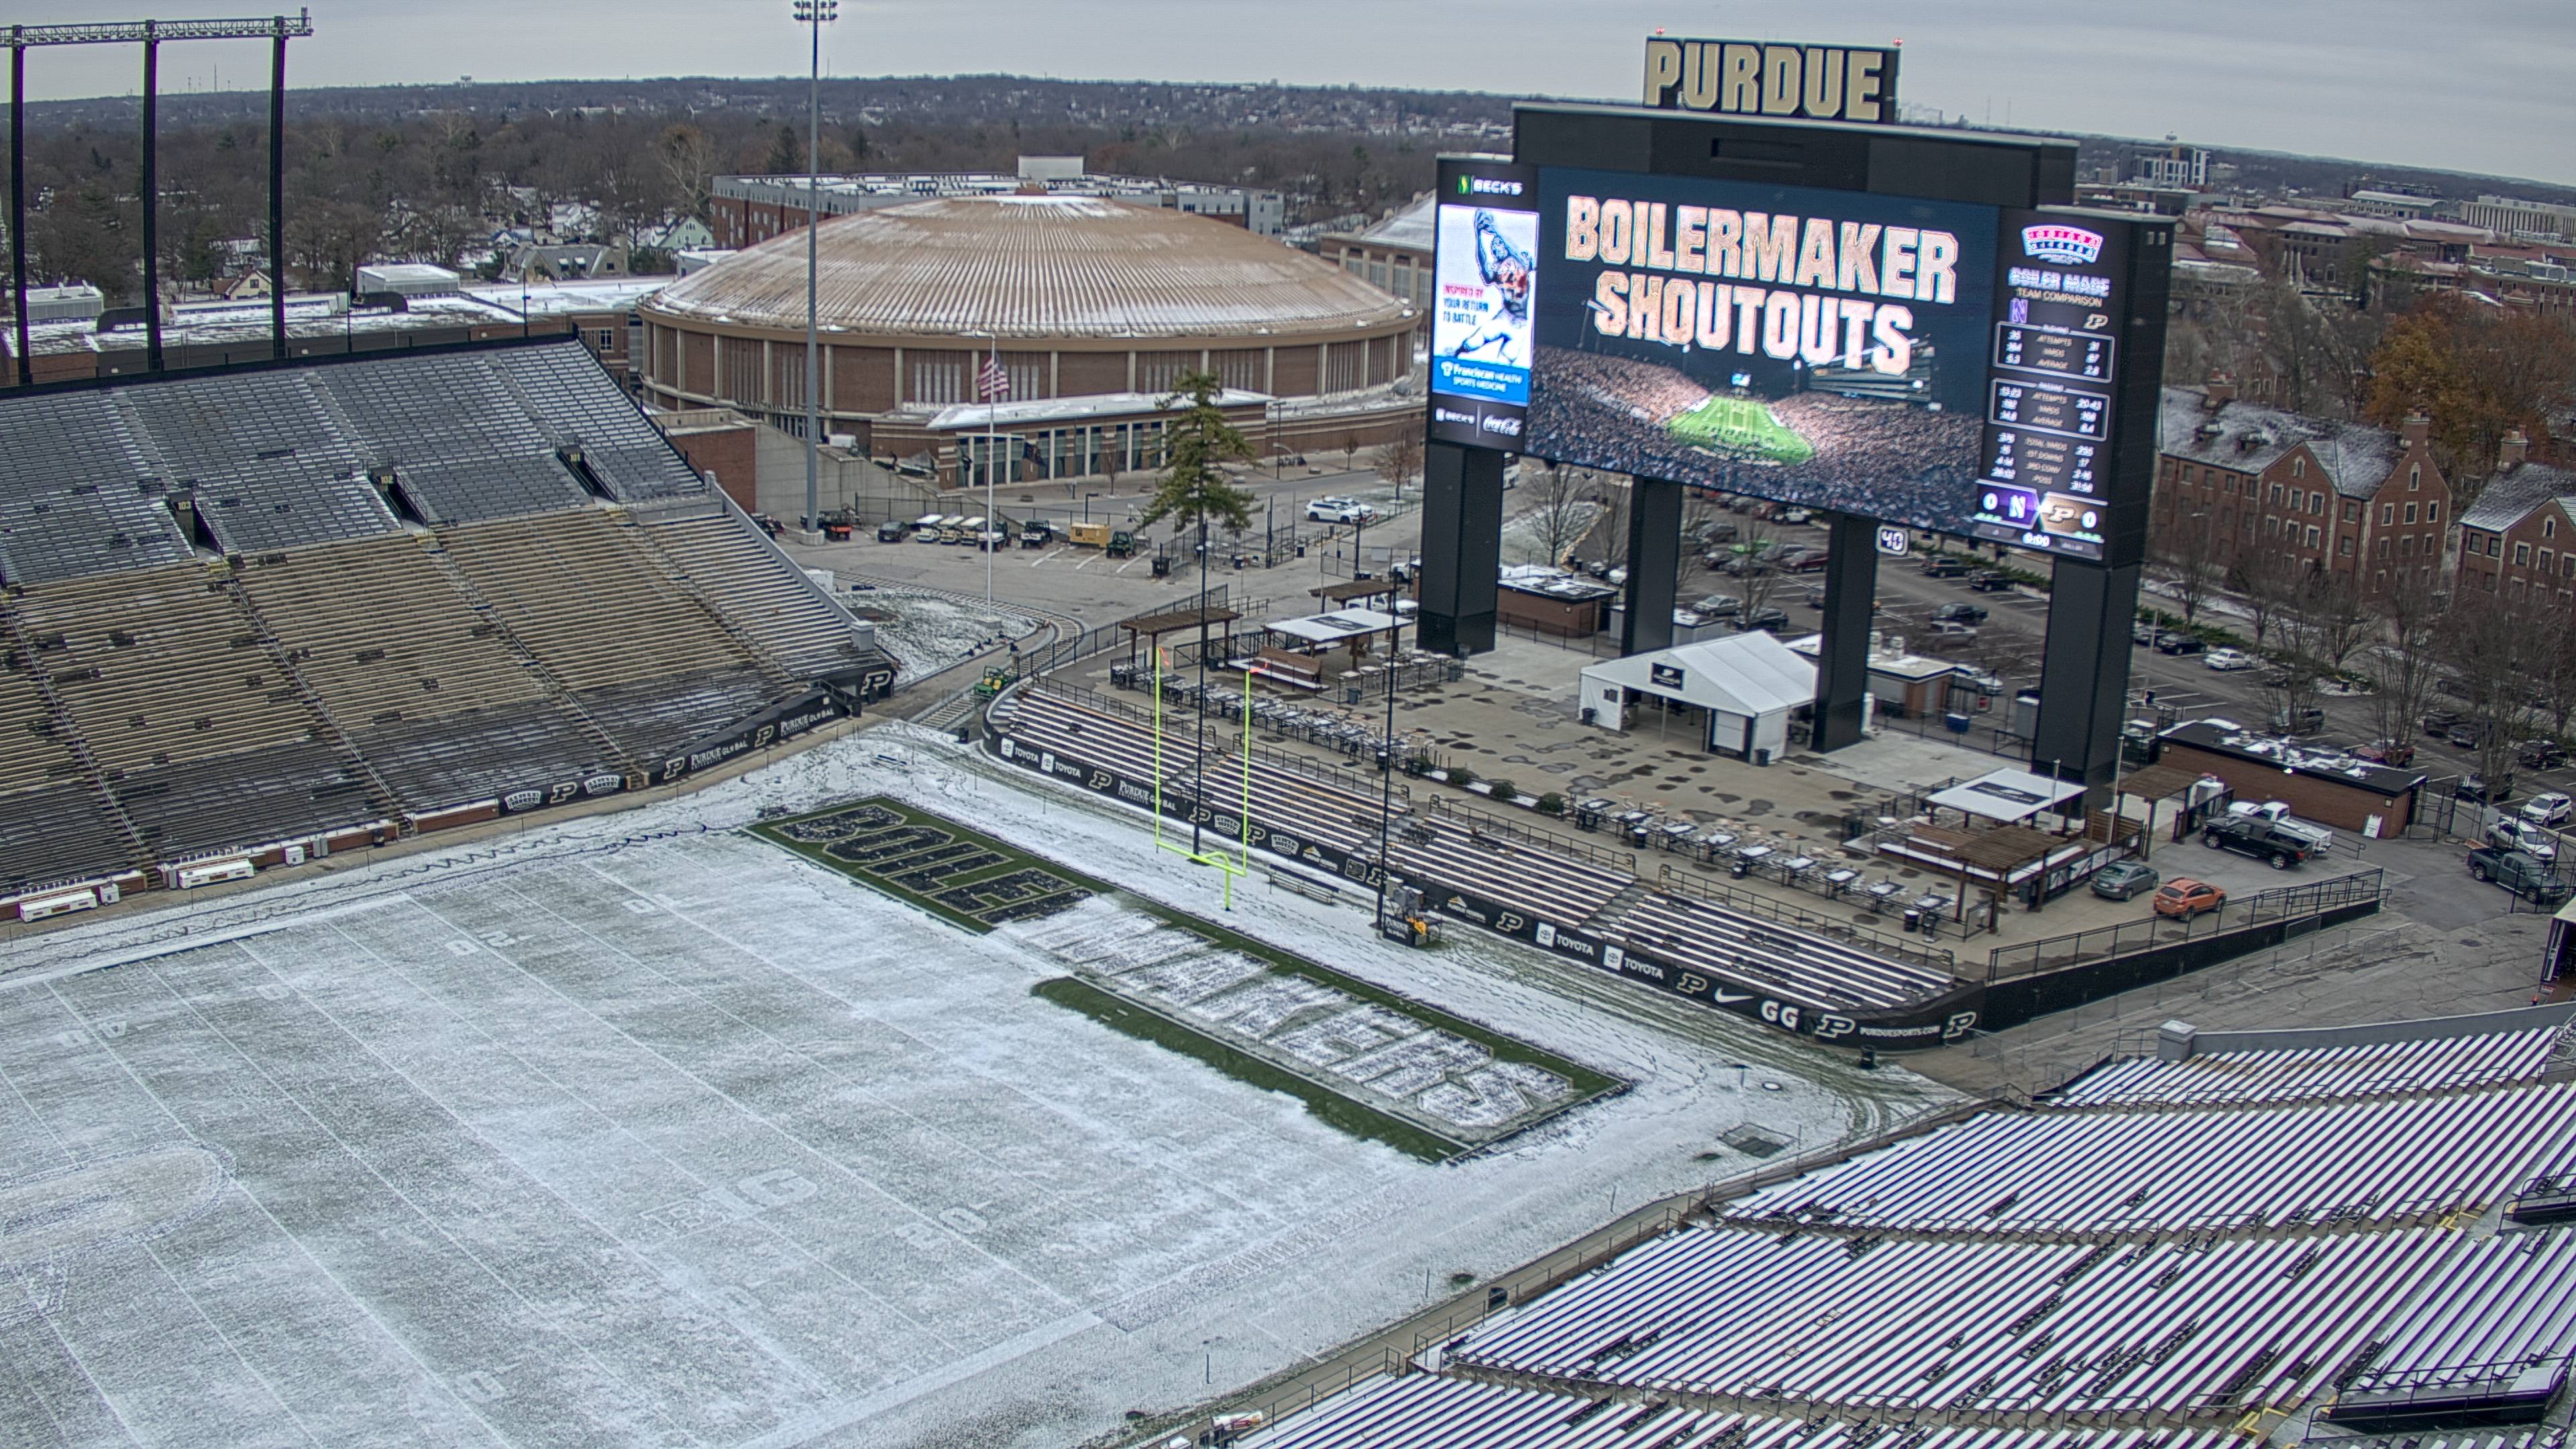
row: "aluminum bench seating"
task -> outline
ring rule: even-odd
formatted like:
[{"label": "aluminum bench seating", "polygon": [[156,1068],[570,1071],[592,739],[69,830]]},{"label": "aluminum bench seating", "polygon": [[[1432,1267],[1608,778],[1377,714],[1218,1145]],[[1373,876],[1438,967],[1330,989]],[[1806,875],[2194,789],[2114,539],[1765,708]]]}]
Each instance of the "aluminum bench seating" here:
[{"label": "aluminum bench seating", "polygon": [[1779,990],[1818,1004],[1877,1008],[1921,1000],[1950,989],[1953,978],[1935,969],[1881,957],[1829,937],[1761,919],[1710,901],[1681,899],[1656,892],[1623,913],[1611,932],[1634,948],[1738,982]]}]

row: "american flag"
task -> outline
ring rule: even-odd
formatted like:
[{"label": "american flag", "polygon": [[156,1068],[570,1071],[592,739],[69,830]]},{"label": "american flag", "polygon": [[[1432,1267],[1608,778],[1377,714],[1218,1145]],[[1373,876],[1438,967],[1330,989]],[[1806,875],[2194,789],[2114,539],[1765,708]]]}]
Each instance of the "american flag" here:
[{"label": "american flag", "polygon": [[977,378],[977,400],[989,403],[1007,400],[1011,395],[1010,380],[996,352],[990,354],[979,370]]}]

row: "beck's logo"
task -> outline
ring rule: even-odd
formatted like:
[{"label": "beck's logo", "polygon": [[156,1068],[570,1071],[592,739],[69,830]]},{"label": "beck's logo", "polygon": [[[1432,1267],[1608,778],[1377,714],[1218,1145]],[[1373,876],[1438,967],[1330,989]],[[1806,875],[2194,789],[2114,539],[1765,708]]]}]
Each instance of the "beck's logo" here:
[{"label": "beck's logo", "polygon": [[2024,227],[2022,234],[2026,254],[2042,260],[2068,265],[2085,265],[2098,261],[2104,242],[2103,235],[2075,226],[2062,224],[2040,224]]},{"label": "beck's logo", "polygon": [[1486,194],[1516,196],[1523,194],[1523,186],[1520,181],[1476,176],[1461,175],[1459,179],[1459,190],[1462,195]]}]

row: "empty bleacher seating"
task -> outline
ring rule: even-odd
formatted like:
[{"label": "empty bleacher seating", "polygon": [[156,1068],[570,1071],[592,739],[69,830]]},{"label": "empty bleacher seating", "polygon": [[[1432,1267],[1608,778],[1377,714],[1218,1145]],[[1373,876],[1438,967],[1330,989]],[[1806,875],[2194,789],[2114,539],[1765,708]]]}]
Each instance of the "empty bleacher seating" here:
[{"label": "empty bleacher seating", "polygon": [[1435,818],[1396,838],[1389,853],[1397,872],[1477,894],[1487,900],[1527,911],[1554,924],[1573,925],[1585,922],[1637,882],[1633,874],[1575,860],[1533,844],[1518,843]]},{"label": "empty bleacher seating", "polygon": [[1948,973],[1915,963],[1896,960],[1823,935],[1766,920],[1715,902],[1655,893],[1624,912],[1611,930],[1616,937],[1647,954],[1708,972],[1717,978],[1791,994],[1810,1002],[1858,1007],[1887,1007],[1937,996],[1956,984]]},{"label": "empty bleacher seating", "polygon": [[[817,680],[891,665],[682,460],[577,342],[547,343],[150,378],[0,398],[0,607],[9,650],[0,696],[0,896],[388,822],[603,773],[627,774],[795,698]],[[647,502],[671,522],[651,538],[620,504]]]}]

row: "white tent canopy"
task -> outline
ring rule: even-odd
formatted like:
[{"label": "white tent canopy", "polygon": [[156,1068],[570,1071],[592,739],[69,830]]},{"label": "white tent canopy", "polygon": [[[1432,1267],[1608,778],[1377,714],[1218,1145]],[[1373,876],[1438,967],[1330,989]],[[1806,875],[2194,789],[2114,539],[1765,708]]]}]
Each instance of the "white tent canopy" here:
[{"label": "white tent canopy", "polygon": [[2024,820],[2085,791],[2083,784],[2056,780],[2021,770],[2000,769],[1936,792],[1926,799],[1931,806],[1956,810],[1994,820],[2012,822]]},{"label": "white tent canopy", "polygon": [[1816,667],[1765,632],[1749,632],[1598,663],[1582,670],[1581,701],[1596,725],[1619,732],[1627,727],[1626,706],[1637,697],[1648,697],[1705,712],[1708,749],[1751,757],[1759,750],[1773,756],[1785,752],[1788,715],[1795,709],[1814,702]]}]

